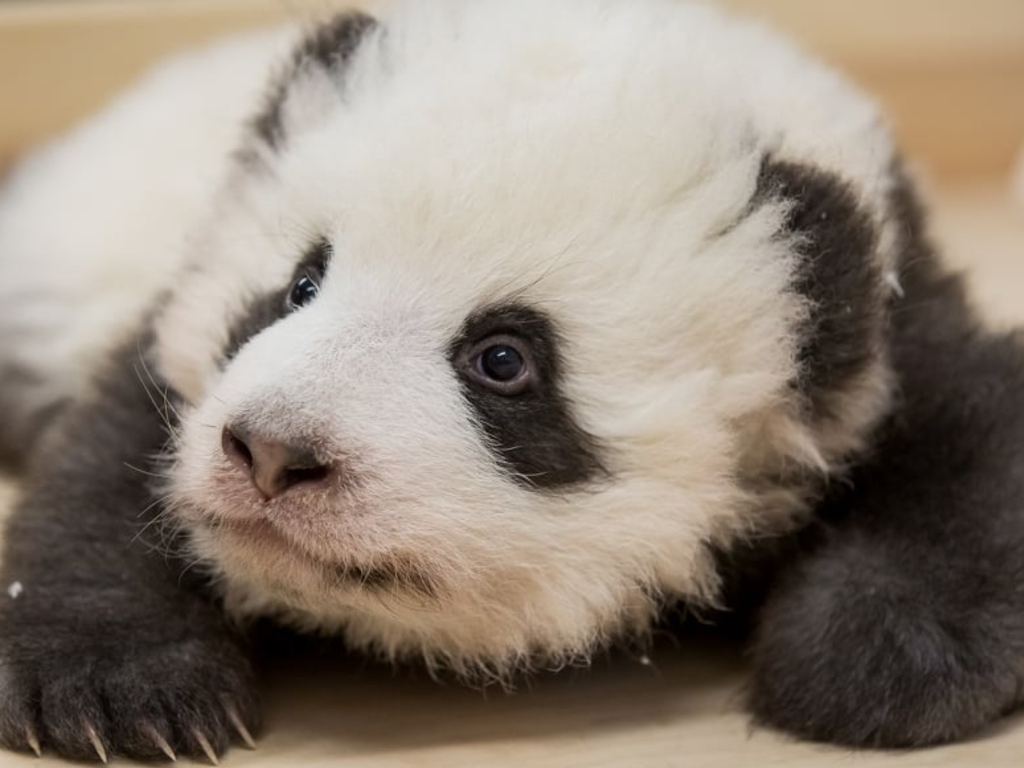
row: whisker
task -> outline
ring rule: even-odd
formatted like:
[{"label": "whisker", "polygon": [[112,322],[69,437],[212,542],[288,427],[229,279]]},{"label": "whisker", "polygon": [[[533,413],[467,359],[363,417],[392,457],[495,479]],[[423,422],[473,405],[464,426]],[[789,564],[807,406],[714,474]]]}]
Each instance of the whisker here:
[{"label": "whisker", "polygon": [[123,466],[133,471],[142,475],[159,479],[169,479],[170,475],[165,473],[156,473],[138,467],[128,462],[123,462]]},{"label": "whisker", "polygon": [[149,400],[154,409],[161,418],[164,427],[170,432],[174,429],[167,413],[157,402],[149,386],[144,379],[137,365],[132,367]]}]

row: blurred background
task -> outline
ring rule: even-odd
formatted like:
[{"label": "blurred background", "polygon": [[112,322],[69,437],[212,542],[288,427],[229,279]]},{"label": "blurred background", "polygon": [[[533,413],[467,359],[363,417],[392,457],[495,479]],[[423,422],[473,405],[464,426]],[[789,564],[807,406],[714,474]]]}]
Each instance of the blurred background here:
[{"label": "blurred background", "polygon": [[[882,103],[906,155],[931,194],[935,230],[951,262],[969,269],[979,303],[997,320],[1024,321],[1024,0],[719,0],[722,5],[768,21],[847,74]],[[0,172],[22,150],[58,132],[94,110],[160,57],[227,33],[289,20],[309,21],[339,6],[374,7],[386,0],[57,0],[0,0]]]},{"label": "blurred background", "polygon": [[[1024,143],[1024,0],[723,0],[722,4],[770,21],[846,72],[883,102],[909,155],[938,180],[955,182],[1008,174]],[[54,132],[96,107],[153,61],[172,51],[236,29],[262,25],[286,19],[309,19],[331,7],[329,0],[0,0],[0,160],[7,158],[30,142]],[[371,0],[353,4],[372,6]]]}]

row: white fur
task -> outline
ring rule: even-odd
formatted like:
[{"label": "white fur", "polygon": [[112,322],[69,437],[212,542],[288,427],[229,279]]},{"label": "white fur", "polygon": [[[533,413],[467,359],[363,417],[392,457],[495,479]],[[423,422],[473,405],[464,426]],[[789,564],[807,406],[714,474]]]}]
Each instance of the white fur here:
[{"label": "white fur", "polygon": [[23,410],[13,417],[26,417],[61,399],[80,397],[98,358],[135,326],[189,255],[185,233],[205,213],[218,180],[228,172],[231,151],[242,141],[244,119],[255,110],[275,59],[284,54],[294,33],[278,31],[230,41],[164,63],[98,115],[66,136],[29,155],[12,170],[0,193],[0,370],[7,364],[39,378],[23,391]]},{"label": "white fur", "polygon": [[[250,165],[230,173],[212,204],[205,184],[181,209],[151,209],[156,197],[145,196],[147,220],[168,238],[189,227],[188,264],[157,324],[159,370],[188,401],[169,483],[176,510],[238,613],[277,613],[308,627],[341,628],[352,641],[390,657],[414,655],[462,671],[501,675],[518,665],[576,660],[612,637],[645,631],[664,599],[714,600],[717,581],[707,546],[787,530],[807,511],[799,488],[776,487],[770,478],[798,471],[826,472],[859,442],[889,401],[885,360],[835,398],[830,421],[808,424],[789,386],[796,373],[795,329],[809,308],[790,288],[800,245],[780,234],[786,211],[778,204],[748,210],[763,154],[815,164],[847,178],[881,228],[893,149],[873,107],[835,76],[762,29],[706,7],[659,0],[434,0],[395,3],[339,82],[313,70],[299,76],[285,105],[286,145],[280,154],[250,141]],[[538,493],[504,475],[482,440],[447,358],[447,346],[471,313],[514,298],[549,313],[565,338],[565,391],[577,421],[607,448],[610,477],[574,491]],[[309,441],[343,464],[355,482],[327,493],[297,493],[264,503],[221,454],[220,428],[243,413],[268,434]],[[230,325],[253,296],[288,285],[296,263],[318,236],[333,242],[335,254],[319,298],[252,339],[224,369],[220,361]],[[383,593],[325,577],[334,564],[365,567],[386,561],[431,580],[437,599],[402,590]],[[178,168],[220,164],[220,133],[207,146],[175,145],[175,159],[147,165],[148,190]],[[257,55],[225,63],[224,75],[250,86]],[[180,243],[160,242],[158,284],[179,260]],[[104,236],[129,249],[142,247],[106,219]],[[879,249],[879,280],[891,265],[890,232]],[[137,265],[95,261],[129,275]],[[193,228],[199,199],[211,214]],[[110,142],[87,149],[109,155]],[[210,95],[230,89],[218,80]]]}]

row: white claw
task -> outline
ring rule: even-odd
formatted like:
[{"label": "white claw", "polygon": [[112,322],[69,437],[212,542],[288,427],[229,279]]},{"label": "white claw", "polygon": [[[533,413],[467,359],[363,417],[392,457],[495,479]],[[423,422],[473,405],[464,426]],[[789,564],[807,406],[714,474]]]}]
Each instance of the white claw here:
[{"label": "white claw", "polygon": [[905,293],[898,276],[897,272],[894,270],[886,273],[884,279],[896,296],[901,299],[905,297]]},{"label": "white claw", "polygon": [[192,732],[194,737],[212,765],[216,766],[220,764],[215,751],[205,735],[197,729],[193,729]]},{"label": "white claw", "polygon": [[170,761],[175,762],[177,761],[176,755],[170,745],[164,738],[157,735],[155,739],[155,742],[160,750],[165,754]]},{"label": "white claw", "polygon": [[26,740],[28,745],[35,754],[37,758],[42,758],[41,746],[37,736],[31,725],[26,725],[25,730]]},{"label": "white claw", "polygon": [[229,706],[226,710],[229,720],[240,736],[245,744],[250,749],[256,749],[256,743],[253,737],[242,721],[236,710]]},{"label": "white claw", "polygon": [[86,724],[85,729],[88,737],[98,757],[104,764],[108,764],[108,756],[105,748],[101,740],[95,730],[91,725]]},{"label": "white claw", "polygon": [[171,762],[176,762],[176,755],[167,740],[152,726],[145,726],[145,731],[149,737],[153,740],[154,744],[164,753]]}]

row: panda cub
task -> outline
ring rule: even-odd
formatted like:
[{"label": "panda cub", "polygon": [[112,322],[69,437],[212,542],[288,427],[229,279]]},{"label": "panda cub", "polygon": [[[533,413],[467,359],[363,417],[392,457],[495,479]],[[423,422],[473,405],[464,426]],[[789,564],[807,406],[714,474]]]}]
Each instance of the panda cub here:
[{"label": "panda cub", "polygon": [[8,178],[0,205],[0,444],[28,473],[6,532],[0,617],[0,743],[76,758],[217,756],[259,729],[250,629],[258,618],[306,631],[335,633],[364,653],[486,682],[584,660],[614,642],[642,642],[665,611],[753,608],[749,705],[757,721],[809,739],[872,747],[921,746],[968,736],[1017,704],[1024,677],[1024,353],[1019,337],[985,331],[928,244],[915,191],[874,106],[840,78],[757,25],[673,0],[406,0],[371,16],[350,11],[304,31],[283,30],[227,43],[168,64],[78,131],[23,161]]}]

